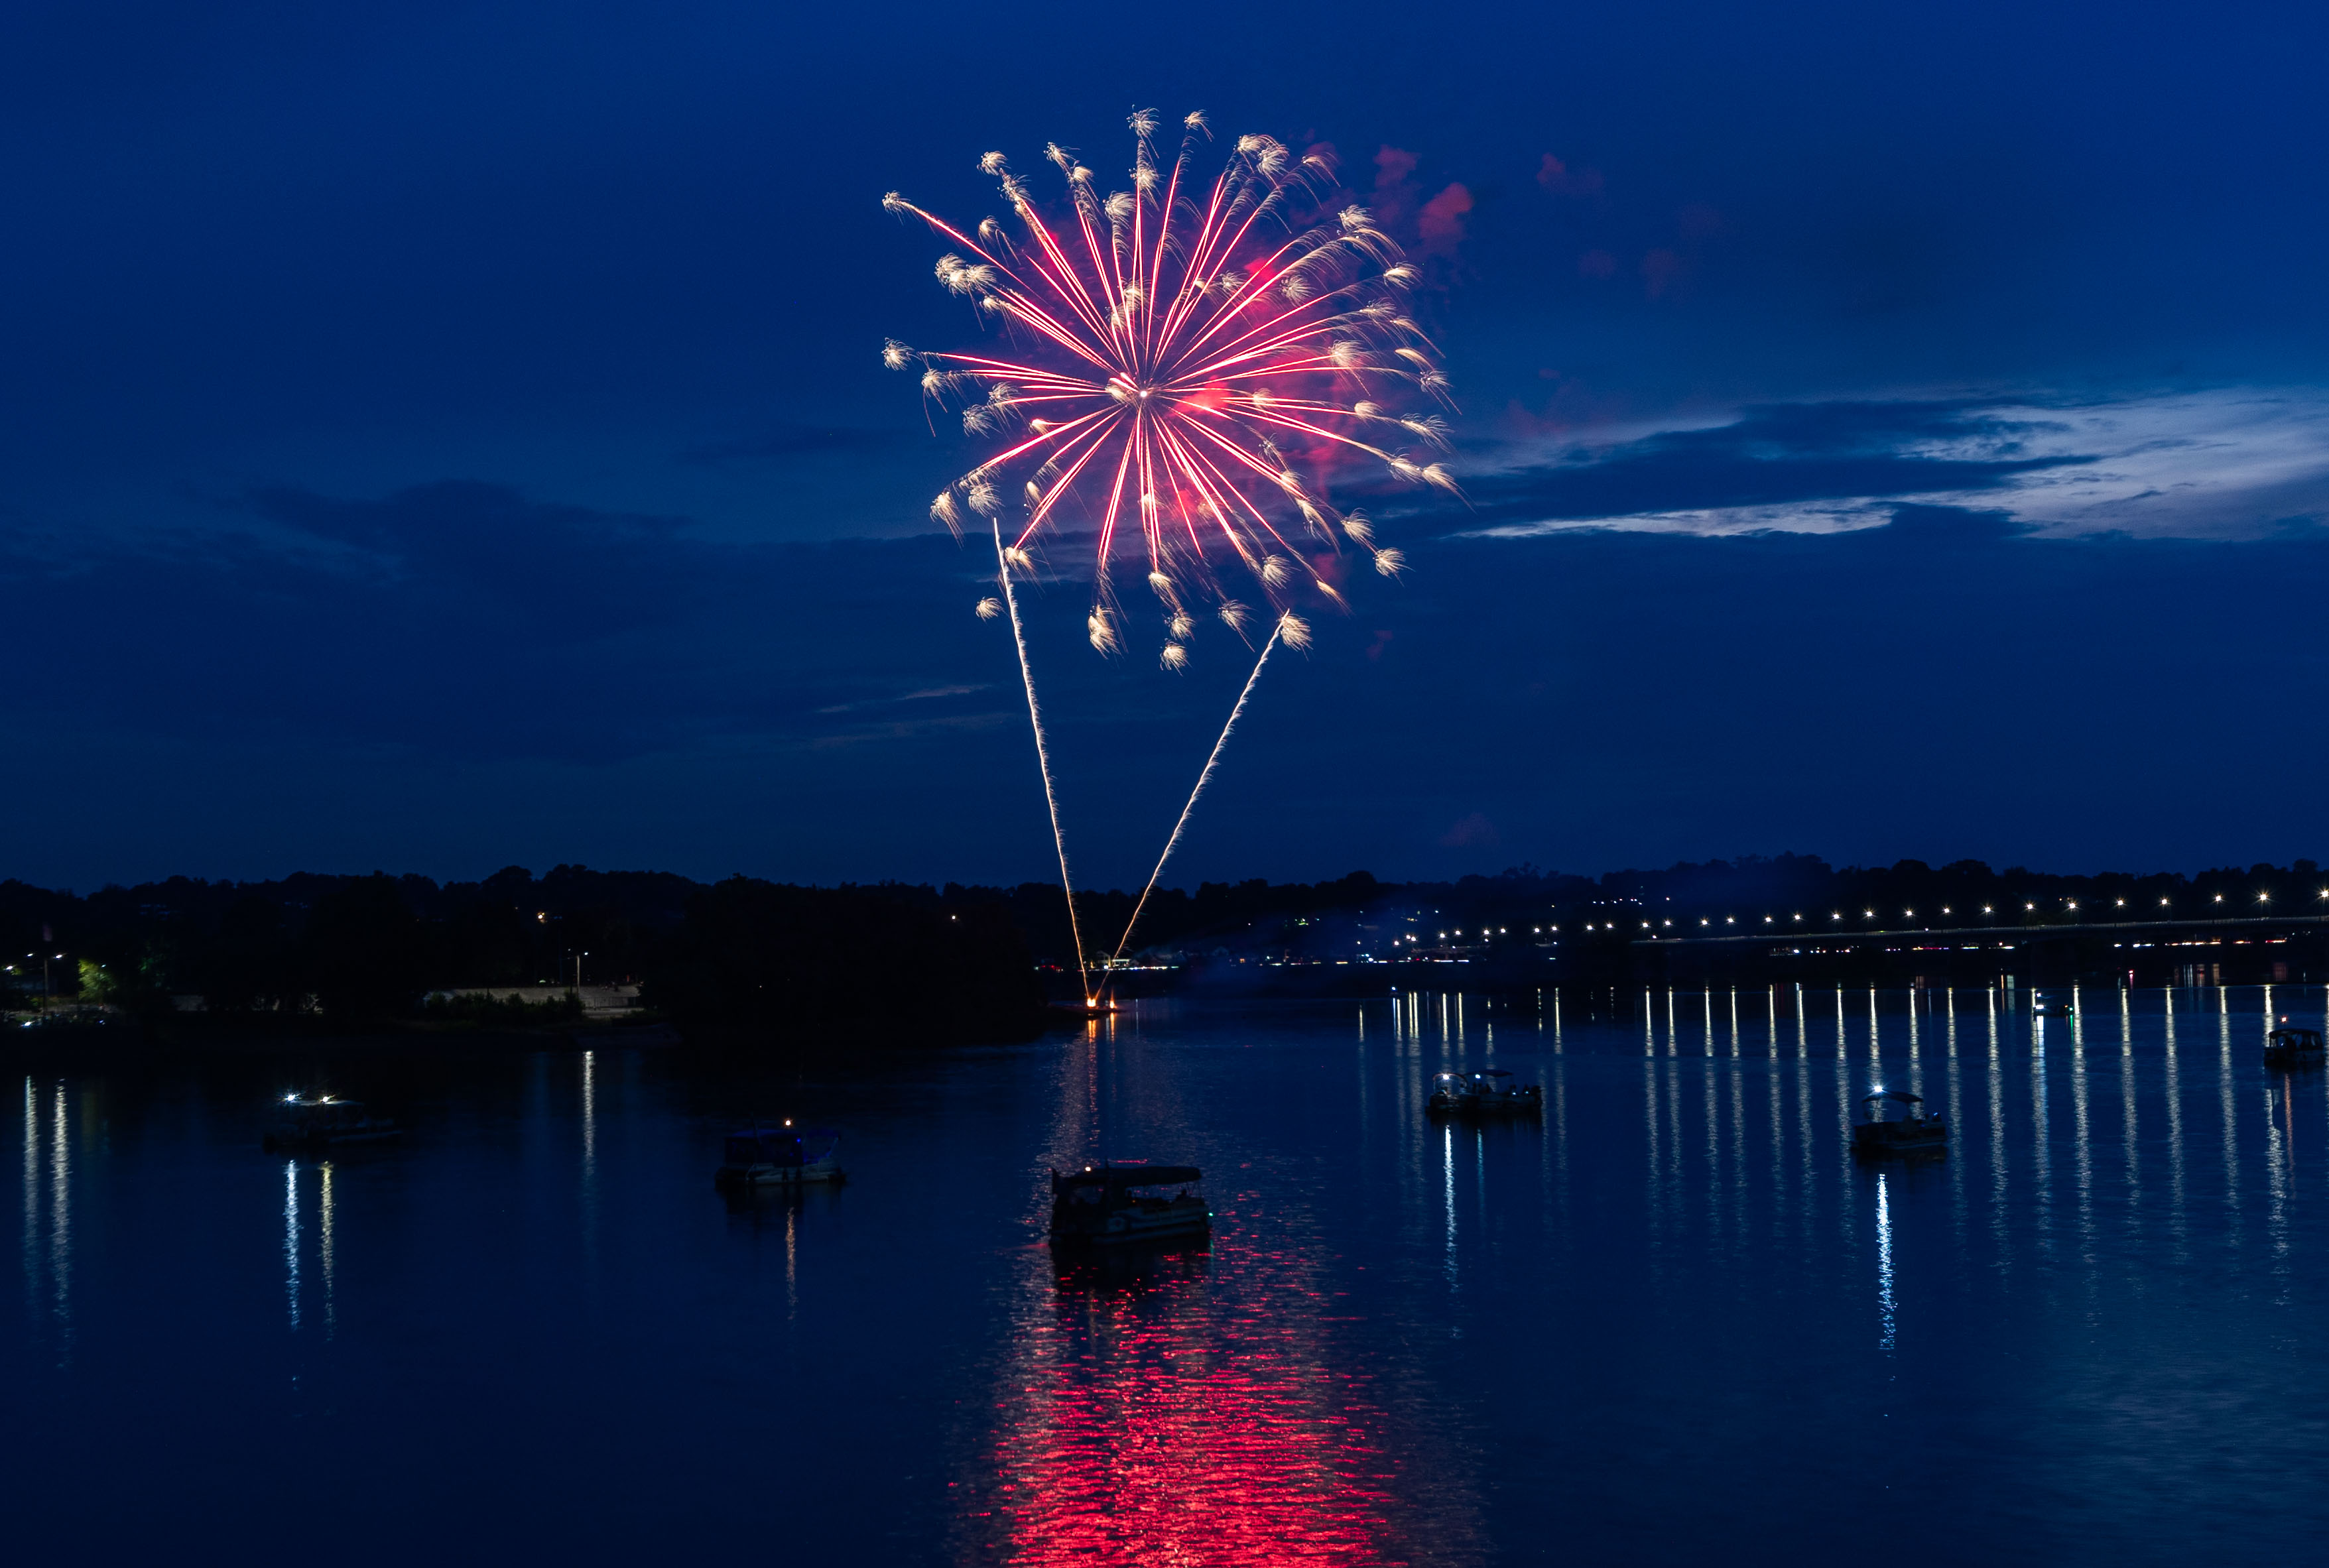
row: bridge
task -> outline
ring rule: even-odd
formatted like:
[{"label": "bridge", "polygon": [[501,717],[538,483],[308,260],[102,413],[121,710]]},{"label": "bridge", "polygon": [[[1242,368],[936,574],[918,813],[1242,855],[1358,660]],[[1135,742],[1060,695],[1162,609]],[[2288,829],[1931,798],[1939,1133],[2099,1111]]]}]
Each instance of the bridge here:
[{"label": "bridge", "polygon": [[1818,930],[1774,926],[1738,934],[1686,935],[1656,931],[1633,938],[1627,944],[1637,972],[1777,967],[1782,972],[1821,968],[1840,959],[1891,969],[1925,962],[1959,970],[1995,963],[2002,967],[2097,968],[2099,944],[2119,951],[2111,967],[2159,969],[2188,963],[2236,964],[2239,970],[2258,969],[2258,978],[2302,979],[2294,970],[2269,975],[2264,966],[2299,963],[2319,969],[2329,957],[2329,915],[2254,915],[2208,919],[2150,919],[2069,924],[1888,926]]}]

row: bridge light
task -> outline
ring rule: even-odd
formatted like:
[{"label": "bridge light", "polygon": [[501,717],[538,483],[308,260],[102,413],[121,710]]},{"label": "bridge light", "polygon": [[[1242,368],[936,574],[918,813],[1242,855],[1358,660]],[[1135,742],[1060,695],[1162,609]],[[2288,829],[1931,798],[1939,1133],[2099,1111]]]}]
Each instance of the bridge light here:
[{"label": "bridge light", "polygon": [[2025,910],[2034,911],[2034,902],[2029,902],[2025,904]]},{"label": "bridge light", "polygon": [[2268,903],[2270,896],[2268,892],[2258,894],[2258,902],[2263,903]]},{"label": "bridge light", "polygon": [[[2164,897],[2160,900],[2160,904],[2163,908],[2170,906],[2170,899]],[[2329,897],[2329,890],[2325,890],[2323,897]]]},{"label": "bridge light", "polygon": [[1766,924],[1771,924],[1773,917],[1767,915],[1764,918]]},{"label": "bridge light", "polygon": [[2075,900],[2067,900],[2068,908],[2074,911],[2079,906]]},{"label": "bridge light", "polygon": [[2215,896],[2213,901],[2220,904],[2223,901],[2223,896],[2220,894]]},{"label": "bridge light", "polygon": [[1872,918],[1875,916],[1875,912],[1872,909],[1864,911],[1864,917]]},{"label": "bridge light", "polygon": [[[1791,920],[1799,921],[1803,918],[1799,912],[1791,915]],[[2324,897],[2329,897],[2329,892],[2324,892]]]},{"label": "bridge light", "polygon": [[1993,907],[1986,905],[1983,906],[1982,912],[1986,915],[1994,913]]}]

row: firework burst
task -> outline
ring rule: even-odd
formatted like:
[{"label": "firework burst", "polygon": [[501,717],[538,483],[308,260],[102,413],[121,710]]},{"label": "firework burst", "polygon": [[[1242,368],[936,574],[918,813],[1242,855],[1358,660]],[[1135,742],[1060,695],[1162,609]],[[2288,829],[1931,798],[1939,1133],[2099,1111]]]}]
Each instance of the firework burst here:
[{"label": "firework burst", "polygon": [[1066,183],[1059,218],[1048,216],[1001,153],[986,154],[979,166],[997,179],[1018,232],[991,216],[966,231],[891,192],[885,209],[920,219],[953,247],[936,264],[937,281],[1003,331],[1009,353],[923,352],[892,340],[882,350],[890,369],[919,373],[924,396],[959,416],[966,434],[995,442],[993,453],[935,499],[931,515],[959,535],[969,514],[985,519],[994,541],[1001,597],[978,601],[982,619],[1009,614],[1087,1001],[1093,1002],[1050,754],[1014,584],[1034,575],[1034,542],[1069,503],[1097,526],[1088,637],[1103,655],[1122,651],[1125,616],[1114,588],[1118,559],[1146,558],[1146,581],[1163,608],[1164,669],[1184,670],[1202,610],[1243,637],[1256,613],[1224,589],[1217,569],[1234,558],[1274,611],[1269,633],[1115,950],[1122,953],[1275,648],[1306,649],[1311,632],[1290,601],[1305,587],[1343,608],[1325,566],[1346,548],[1363,551],[1387,577],[1404,569],[1400,551],[1377,546],[1368,520],[1329,499],[1327,471],[1355,461],[1403,483],[1457,491],[1443,463],[1447,385],[1431,344],[1403,303],[1420,277],[1361,205],[1328,209],[1334,171],[1320,154],[1298,157],[1270,136],[1241,136],[1208,187],[1193,165],[1210,132],[1202,115],[1189,115],[1169,168],[1157,156],[1154,115],[1135,114],[1131,189],[1101,195],[1094,173],[1056,144],[1046,150]]},{"label": "firework burst", "polygon": [[[1329,552],[1361,549],[1386,577],[1403,569],[1399,551],[1378,548],[1364,515],[1338,509],[1328,496],[1327,472],[1354,463],[1407,484],[1457,489],[1443,463],[1447,385],[1430,343],[1404,304],[1419,274],[1361,205],[1331,206],[1334,173],[1323,155],[1297,156],[1270,136],[1241,136],[1208,185],[1193,166],[1210,135],[1202,115],[1187,116],[1177,155],[1160,161],[1154,115],[1135,115],[1131,189],[1103,194],[1094,173],[1057,145],[1046,151],[1064,179],[1065,199],[1050,216],[1001,153],[986,154],[980,168],[997,178],[1015,229],[992,217],[966,230],[892,193],[884,208],[922,220],[952,248],[936,264],[937,281],[1000,327],[1010,346],[998,353],[926,352],[889,342],[884,362],[919,375],[925,395],[959,416],[966,435],[994,440],[995,452],[937,498],[931,514],[958,533],[970,513],[988,521],[1004,549],[1005,574],[1029,572],[1034,542],[1070,504],[1095,527],[1094,589],[1088,635],[1103,654],[1121,651],[1127,633],[1115,580],[1118,565],[1146,555],[1146,580],[1163,607],[1165,668],[1182,669],[1203,610],[1241,633],[1251,613],[1225,592],[1218,570],[1234,561],[1282,616],[1305,587],[1338,608],[1344,600],[1324,568]],[[1282,639],[1299,646],[1299,622]]]}]

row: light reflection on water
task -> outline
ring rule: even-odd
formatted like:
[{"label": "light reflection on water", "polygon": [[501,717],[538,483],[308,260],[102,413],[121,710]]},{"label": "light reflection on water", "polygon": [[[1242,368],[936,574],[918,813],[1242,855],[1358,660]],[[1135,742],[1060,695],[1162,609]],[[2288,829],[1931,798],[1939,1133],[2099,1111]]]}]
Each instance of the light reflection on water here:
[{"label": "light reflection on water", "polygon": [[[264,1483],[155,1478],[156,1516],[220,1529],[257,1506],[374,1515],[384,1474],[405,1499],[354,1559],[393,1562],[456,1530],[486,1548],[606,1560],[747,1550],[779,1515],[798,1554],[854,1563],[1703,1562],[1761,1539],[1802,1554],[1852,1551],[1946,1477],[1908,1560],[2194,1559],[2233,1521],[2259,1555],[2287,1554],[2329,1523],[2304,1413],[2329,1404],[2329,1360],[2312,1329],[2329,1304],[2329,1074],[2267,1074],[2259,1052],[2273,1011],[2320,1022],[2321,990],[2079,990],[2069,1019],[2032,1018],[2023,993],[1792,986],[1600,996],[1419,994],[1311,1006],[1137,1002],[1068,1037],[1010,1050],[906,1053],[850,1073],[812,1060],[740,1080],[641,1052],[559,1053],[444,1065],[405,1089],[406,1143],[325,1161],[270,1161],[257,1150],[258,1084],[229,1067],[28,1073],[18,1130],[24,1296],[5,1368],[20,1437],[8,1473],[114,1552],[167,1545],[104,1510],[105,1482],[68,1460],[127,1420],[174,1451],[221,1444]],[[1104,1155],[1200,1163],[1221,1221],[1210,1248],[1061,1269],[1040,1242],[1046,1171]],[[743,1115],[802,1112],[844,1129],[847,1188],[730,1205],[709,1189],[721,1132]],[[1882,1084],[1944,1106],[1959,1141],[1947,1160],[1869,1168],[1849,1159],[1844,1132],[1857,1097]],[[1423,1113],[1435,1071],[1493,1062],[1547,1085],[1542,1122],[1433,1127]],[[462,1487],[486,1473],[495,1496],[481,1517]]]}]

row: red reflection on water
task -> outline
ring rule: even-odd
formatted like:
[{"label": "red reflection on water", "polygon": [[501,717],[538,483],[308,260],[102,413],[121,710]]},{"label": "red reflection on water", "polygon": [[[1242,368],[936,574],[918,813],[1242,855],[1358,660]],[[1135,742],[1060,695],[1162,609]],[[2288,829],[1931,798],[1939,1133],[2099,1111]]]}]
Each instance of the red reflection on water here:
[{"label": "red reflection on water", "polygon": [[[1003,1423],[973,1514],[980,1557],[1022,1564],[1390,1563],[1389,1462],[1368,1432],[1378,1418],[1349,1376],[1332,1370],[1317,1336],[1319,1303],[1299,1289],[1255,1292],[1247,1301],[1214,1301],[1204,1253],[1152,1259],[1112,1278],[1102,1263],[1062,1272],[1050,1312],[1027,1324],[998,1404]],[[1269,1271],[1268,1259],[1240,1258],[1240,1270]]]}]

